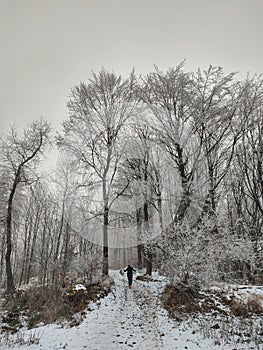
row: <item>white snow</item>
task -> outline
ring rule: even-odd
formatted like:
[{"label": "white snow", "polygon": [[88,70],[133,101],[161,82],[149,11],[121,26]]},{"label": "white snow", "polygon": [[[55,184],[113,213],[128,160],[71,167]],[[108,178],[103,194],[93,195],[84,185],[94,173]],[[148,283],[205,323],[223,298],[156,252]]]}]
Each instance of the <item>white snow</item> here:
[{"label": "white snow", "polygon": [[74,290],[78,291],[79,290],[86,290],[86,287],[84,285],[80,284],[76,284],[74,287]]},{"label": "white snow", "polygon": [[[253,343],[236,344],[236,337],[226,337],[225,340],[232,338],[231,342],[224,341],[220,336],[224,330],[224,325],[216,315],[211,319],[196,317],[190,318],[186,321],[177,321],[170,318],[165,310],[161,307],[158,295],[166,283],[166,279],[155,274],[153,278],[159,281],[151,282],[134,281],[132,289],[127,289],[127,278],[116,271],[110,271],[115,281],[115,285],[112,292],[105,298],[90,304],[83,321],[78,326],[70,327],[69,323],[45,325],[31,330],[22,330],[16,337],[17,341],[22,339],[39,338],[39,343],[30,345],[14,345],[10,348],[22,350],[26,349],[35,350],[61,349],[76,350],[84,349],[95,350],[135,349],[146,350],[154,349],[181,350],[185,349],[192,350],[230,350],[263,349],[263,345],[257,346]],[[2,335],[0,333],[0,346],[2,350],[11,349],[6,345],[2,345],[1,340]],[[219,328],[211,328],[215,323],[219,323]],[[246,296],[245,288],[244,295]]]}]

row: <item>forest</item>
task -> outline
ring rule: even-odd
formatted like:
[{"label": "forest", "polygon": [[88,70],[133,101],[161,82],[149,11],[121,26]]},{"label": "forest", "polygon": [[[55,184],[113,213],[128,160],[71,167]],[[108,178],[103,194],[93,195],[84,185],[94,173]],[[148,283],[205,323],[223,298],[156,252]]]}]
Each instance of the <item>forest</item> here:
[{"label": "forest", "polygon": [[[157,66],[148,74],[138,75],[133,71],[125,78],[105,69],[92,73],[87,81],[72,87],[67,102],[68,114],[65,118],[60,133],[56,132],[45,118],[36,119],[22,129],[13,124],[0,137],[0,286],[10,295],[19,287],[35,281],[39,284],[56,288],[64,285],[71,279],[91,284],[102,276],[107,276],[110,269],[120,269],[130,262],[139,269],[145,267],[147,276],[157,270],[170,278],[194,285],[220,281],[257,284],[263,284],[262,220],[263,203],[263,76],[249,74],[241,80],[236,72],[225,74],[222,68],[213,66],[193,72],[185,71],[184,62],[163,72]],[[43,170],[42,162],[53,148],[58,149],[59,155],[53,170]]]}]

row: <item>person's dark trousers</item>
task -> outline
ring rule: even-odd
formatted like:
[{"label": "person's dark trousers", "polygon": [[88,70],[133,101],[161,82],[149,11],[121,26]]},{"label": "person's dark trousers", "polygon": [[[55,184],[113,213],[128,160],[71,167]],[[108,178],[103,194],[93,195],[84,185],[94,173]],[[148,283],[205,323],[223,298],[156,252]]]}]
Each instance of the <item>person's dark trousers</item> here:
[{"label": "person's dark trousers", "polygon": [[128,276],[128,282],[130,288],[132,284],[132,276]]}]

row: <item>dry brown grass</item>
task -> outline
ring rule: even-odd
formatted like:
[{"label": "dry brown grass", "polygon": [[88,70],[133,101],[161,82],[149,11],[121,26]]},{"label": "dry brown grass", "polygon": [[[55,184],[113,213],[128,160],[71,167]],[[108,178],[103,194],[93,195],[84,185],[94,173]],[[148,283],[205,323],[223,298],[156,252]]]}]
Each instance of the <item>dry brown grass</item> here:
[{"label": "dry brown grass", "polygon": [[167,285],[162,293],[161,300],[164,307],[170,314],[174,314],[176,312],[183,313],[187,313],[187,314],[196,312],[201,311],[198,300],[199,299],[199,295],[197,291],[178,284],[176,285]]},{"label": "dry brown grass", "polygon": [[75,290],[73,285],[64,290],[57,288],[45,286],[33,288],[29,290],[17,293],[3,305],[3,309],[7,311],[7,317],[1,320],[9,327],[9,325],[14,332],[20,327],[19,320],[21,315],[26,319],[28,328],[36,327],[40,323],[49,324],[61,319],[67,319],[72,320],[72,316],[77,313],[82,313],[87,307],[90,301],[99,299],[107,295],[111,288],[106,288],[98,283],[93,285],[88,286],[86,290]]},{"label": "dry brown grass", "polygon": [[251,294],[249,298],[247,304],[249,309],[251,313],[260,315],[263,314],[263,296],[255,294]]},{"label": "dry brown grass", "polygon": [[231,312],[234,316],[241,317],[248,317],[248,309],[247,304],[243,303],[245,302],[238,301],[235,299],[231,301],[230,308]]},{"label": "dry brown grass", "polygon": [[215,313],[225,315],[229,313],[237,317],[249,318],[252,315],[263,315],[263,295],[251,294],[247,301],[238,300],[233,293],[232,295],[223,291],[214,291],[209,294],[199,294],[196,290],[186,286],[178,284],[179,285],[170,285],[166,286],[162,294],[161,299],[164,308],[173,316],[186,313],[189,314],[197,312],[206,313]]},{"label": "dry brown grass", "polygon": [[255,294],[251,294],[249,297],[247,302],[241,301],[239,301],[235,299],[233,299],[230,305],[230,307],[232,314],[238,317],[248,317],[254,314],[259,315],[263,315],[263,297],[260,295]]}]

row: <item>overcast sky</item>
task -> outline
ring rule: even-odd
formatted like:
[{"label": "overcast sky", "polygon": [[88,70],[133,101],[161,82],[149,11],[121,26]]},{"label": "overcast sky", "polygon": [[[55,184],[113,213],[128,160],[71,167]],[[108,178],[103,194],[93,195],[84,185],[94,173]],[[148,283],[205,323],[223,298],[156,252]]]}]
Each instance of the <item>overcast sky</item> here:
[{"label": "overcast sky", "polygon": [[1,45],[0,68],[0,129],[5,130],[9,124],[15,122],[23,127],[29,121],[42,115],[52,122],[54,128],[59,129],[61,121],[67,117],[66,104],[71,87],[88,78],[92,70],[97,71],[102,67],[125,76],[134,68],[139,73],[145,73],[153,70],[154,63],[163,70],[176,65],[186,58],[186,70],[195,70],[199,67],[205,69],[209,64],[222,66],[226,73],[239,70],[243,75],[247,72],[262,73],[263,53],[262,37],[263,31],[263,0],[45,0],[0,0],[0,35]]}]

